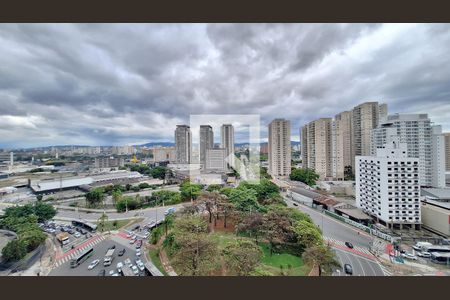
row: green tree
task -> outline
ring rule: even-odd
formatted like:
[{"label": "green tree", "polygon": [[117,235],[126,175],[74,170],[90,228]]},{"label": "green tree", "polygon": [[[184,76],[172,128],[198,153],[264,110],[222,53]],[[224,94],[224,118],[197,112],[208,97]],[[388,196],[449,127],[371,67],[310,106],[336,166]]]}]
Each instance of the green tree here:
[{"label": "green tree", "polygon": [[28,252],[29,252],[35,249],[46,240],[46,236],[37,226],[33,226],[35,227],[28,230],[24,231],[20,234],[20,238],[24,243],[26,247]]},{"label": "green tree", "polygon": [[152,194],[149,201],[154,206],[158,206],[163,204],[168,205],[172,205],[176,204],[181,203],[181,195],[179,192],[164,190],[160,190],[152,193]]},{"label": "green tree", "polygon": [[25,243],[24,241],[19,239],[15,239],[7,243],[7,244],[2,250],[2,254],[3,258],[7,261],[16,261],[21,259],[25,256],[27,252],[27,248]]},{"label": "green tree", "polygon": [[344,180],[346,180],[350,181],[355,180],[355,179],[352,166],[350,165],[344,167]]},{"label": "green tree", "polygon": [[253,237],[255,238],[255,242],[258,243],[258,237],[262,235],[264,232],[264,219],[262,214],[258,212],[254,212],[256,213],[249,214],[244,216],[241,222],[238,224],[237,229],[240,232],[244,232],[248,233]]},{"label": "green tree", "polygon": [[294,227],[294,231],[297,236],[297,241],[301,247],[304,249],[323,244],[322,234],[319,228],[315,225],[305,220],[297,221]]},{"label": "green tree", "polygon": [[219,193],[226,196],[227,197],[229,197],[231,193],[234,189],[231,187],[226,186],[226,187],[221,188],[219,191]]},{"label": "green tree", "polygon": [[312,169],[305,169],[301,168],[299,169],[295,169],[291,172],[290,177],[291,180],[298,181],[302,182],[310,186],[314,186],[319,178],[319,175]]},{"label": "green tree", "polygon": [[34,213],[38,218],[38,222],[42,222],[43,221],[52,219],[56,214],[56,210],[52,205],[40,202],[36,202],[34,206]]},{"label": "green tree", "polygon": [[209,192],[220,191],[222,189],[222,185],[218,184],[212,184],[208,186],[206,190]]},{"label": "green tree", "polygon": [[180,189],[181,197],[182,201],[186,201],[195,200],[200,194],[202,190],[202,186],[198,184],[194,184],[189,181],[185,181],[180,185]]},{"label": "green tree", "polygon": [[230,202],[234,204],[237,210],[245,212],[259,211],[264,210],[257,201],[256,192],[252,189],[242,187],[237,189],[233,189],[230,193],[229,198]]},{"label": "green tree", "polygon": [[107,221],[108,219],[108,218],[107,214],[103,213],[102,214],[98,220],[97,222],[100,228],[101,228],[101,232],[103,232]]},{"label": "green tree", "polygon": [[119,189],[114,189],[112,192],[112,199],[114,204],[115,204],[122,199],[122,195],[123,195],[122,191]]},{"label": "green tree", "polygon": [[191,215],[186,215],[176,220],[174,226],[174,240],[179,248],[173,255],[173,263],[177,268],[180,275],[190,275],[194,276],[199,275],[208,275],[214,269],[218,256],[217,245],[208,235],[208,227],[206,222],[201,216]]},{"label": "green tree", "polygon": [[162,181],[165,177],[166,172],[166,168],[159,166],[155,167],[150,170],[150,175],[154,178],[162,179]]},{"label": "green tree", "polygon": [[239,276],[246,276],[253,272],[260,262],[262,258],[263,254],[261,248],[252,241],[248,240],[238,240],[231,244],[227,245],[223,251],[223,255],[225,260],[225,263],[229,271]]},{"label": "green tree", "polygon": [[85,197],[87,202],[89,206],[94,207],[98,207],[103,201],[105,196],[104,194],[104,190],[101,188],[96,188],[86,193]]},{"label": "green tree", "polygon": [[316,264],[319,268],[320,276],[322,272],[328,275],[332,273],[333,267],[341,267],[338,261],[336,260],[335,255],[331,248],[322,244],[323,245],[317,245],[306,249],[302,256],[304,262],[312,266]]}]

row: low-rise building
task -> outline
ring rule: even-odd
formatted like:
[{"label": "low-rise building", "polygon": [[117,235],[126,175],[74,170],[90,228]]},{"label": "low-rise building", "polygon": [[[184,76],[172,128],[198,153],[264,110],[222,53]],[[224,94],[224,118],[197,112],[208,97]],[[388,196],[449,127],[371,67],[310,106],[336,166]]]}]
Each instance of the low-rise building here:
[{"label": "low-rise building", "polygon": [[421,189],[422,201],[421,210],[423,226],[431,231],[435,232],[446,237],[450,237],[450,188],[431,188],[427,189]]}]

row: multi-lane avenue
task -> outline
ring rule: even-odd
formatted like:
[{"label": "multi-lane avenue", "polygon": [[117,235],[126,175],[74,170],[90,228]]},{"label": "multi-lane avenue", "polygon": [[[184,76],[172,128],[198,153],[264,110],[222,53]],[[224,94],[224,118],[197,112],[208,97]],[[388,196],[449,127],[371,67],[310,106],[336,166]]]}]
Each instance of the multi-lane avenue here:
[{"label": "multi-lane avenue", "polygon": [[[384,276],[385,274],[373,255],[368,250],[372,238],[365,233],[358,230],[348,225],[338,221],[318,211],[286,198],[285,200],[289,207],[294,207],[308,214],[312,219],[322,230],[324,238],[332,247],[336,253],[337,258],[342,267],[346,264],[351,264],[353,271],[353,276]],[[337,270],[332,274],[336,276],[345,275],[343,268]],[[351,249],[345,246],[345,242],[349,242],[353,244],[355,248]]]}]

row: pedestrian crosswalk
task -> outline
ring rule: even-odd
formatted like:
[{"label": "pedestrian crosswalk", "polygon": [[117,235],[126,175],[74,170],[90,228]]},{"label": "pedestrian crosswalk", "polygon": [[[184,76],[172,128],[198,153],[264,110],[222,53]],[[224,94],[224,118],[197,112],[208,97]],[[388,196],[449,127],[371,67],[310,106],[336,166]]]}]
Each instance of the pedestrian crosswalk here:
[{"label": "pedestrian crosswalk", "polygon": [[[372,257],[373,255],[369,250],[368,248],[358,247],[360,246],[354,246],[353,249],[348,248],[349,251],[354,252],[357,254],[363,254],[365,257],[366,255]],[[345,242],[337,240],[333,238],[328,237],[324,237],[325,242],[331,246],[336,246],[343,247],[347,248],[347,246],[345,244]]]},{"label": "pedestrian crosswalk", "polygon": [[379,263],[380,264],[378,264],[381,269],[383,272],[385,276],[392,276],[392,272],[387,269],[386,267]]},{"label": "pedestrian crosswalk", "polygon": [[83,244],[78,248],[71,250],[67,252],[62,255],[56,260],[55,267],[58,267],[74,258],[84,250],[97,244],[105,240],[105,236],[99,235],[92,238],[87,242]]}]

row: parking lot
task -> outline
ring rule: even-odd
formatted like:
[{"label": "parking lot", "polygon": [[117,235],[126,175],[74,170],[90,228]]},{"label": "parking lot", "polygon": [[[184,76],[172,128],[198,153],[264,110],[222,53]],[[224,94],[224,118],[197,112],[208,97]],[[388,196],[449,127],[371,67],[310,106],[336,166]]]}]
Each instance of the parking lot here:
[{"label": "parking lot", "polygon": [[[46,225],[40,225],[42,229],[53,236],[56,244],[60,245],[63,252],[66,252],[76,247],[80,244],[84,242],[88,239],[92,237],[92,234],[86,230],[78,227],[72,226],[70,222],[60,222],[54,221],[56,222],[51,222]],[[58,241],[57,236],[63,232],[67,235],[69,239],[69,243],[63,245]]]},{"label": "parking lot", "polygon": [[[75,268],[70,268],[70,259],[50,272],[49,276],[99,276],[100,270],[105,270],[105,276],[110,276],[110,272],[118,273],[117,270],[117,263],[121,262],[125,264],[125,260],[129,259],[134,266],[136,266],[136,260],[139,259],[145,263],[144,253],[142,253],[140,257],[136,256],[136,249],[134,244],[130,244],[128,240],[119,236],[113,236],[97,244],[93,248],[94,250],[92,255],[85,261]],[[105,255],[109,248],[114,245],[115,249],[113,256],[113,260],[111,265],[107,267],[102,266]],[[99,264],[91,270],[88,269],[89,264],[96,259],[100,260]],[[118,256],[119,251],[125,248],[125,252],[123,256]],[[139,271],[139,276],[144,276],[145,272]]]}]

